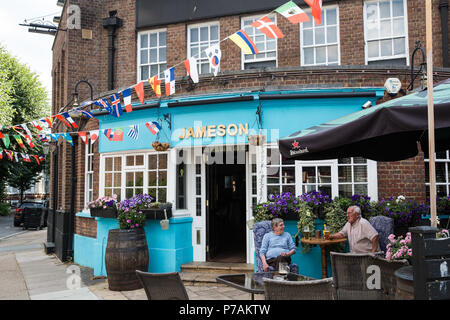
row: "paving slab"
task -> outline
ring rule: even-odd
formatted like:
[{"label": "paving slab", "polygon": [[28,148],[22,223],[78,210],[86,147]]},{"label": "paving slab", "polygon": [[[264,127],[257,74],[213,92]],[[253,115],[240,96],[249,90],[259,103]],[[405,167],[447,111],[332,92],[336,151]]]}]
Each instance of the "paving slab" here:
[{"label": "paving slab", "polygon": [[76,289],[70,289],[66,290],[47,293],[30,295],[30,300],[99,300],[99,298],[94,294],[86,287]]}]

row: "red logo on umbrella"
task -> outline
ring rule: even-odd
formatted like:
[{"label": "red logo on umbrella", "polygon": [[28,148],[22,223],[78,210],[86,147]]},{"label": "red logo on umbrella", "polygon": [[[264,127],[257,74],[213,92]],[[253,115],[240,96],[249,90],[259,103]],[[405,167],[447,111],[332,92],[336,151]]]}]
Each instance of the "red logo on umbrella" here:
[{"label": "red logo on umbrella", "polygon": [[298,141],[297,143],[296,139],[292,144],[292,146],[295,150],[296,149],[300,148],[300,145]]}]

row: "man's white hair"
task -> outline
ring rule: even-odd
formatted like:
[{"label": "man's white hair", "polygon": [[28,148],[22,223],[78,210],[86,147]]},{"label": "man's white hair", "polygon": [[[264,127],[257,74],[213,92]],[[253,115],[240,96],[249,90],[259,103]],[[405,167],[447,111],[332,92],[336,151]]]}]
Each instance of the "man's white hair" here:
[{"label": "man's white hair", "polygon": [[350,206],[349,209],[351,209],[352,212],[358,214],[360,217],[361,213],[361,210],[359,206],[353,205],[355,206]]}]

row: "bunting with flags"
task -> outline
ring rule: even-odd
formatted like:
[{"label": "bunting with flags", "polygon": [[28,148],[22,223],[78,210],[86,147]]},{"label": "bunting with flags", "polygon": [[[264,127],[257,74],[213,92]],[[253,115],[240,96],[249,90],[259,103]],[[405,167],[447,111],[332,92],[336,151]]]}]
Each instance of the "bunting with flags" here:
[{"label": "bunting with flags", "polygon": [[111,115],[115,117],[120,117],[123,113],[120,101],[119,95],[117,94],[113,94],[111,97],[111,104],[109,108],[107,108]]},{"label": "bunting with flags", "polygon": [[142,81],[134,86],[135,91],[142,105],[143,104],[145,103],[144,90],[144,84]]},{"label": "bunting with flags", "polygon": [[320,25],[321,23],[321,18],[322,4],[322,0],[305,0],[305,1],[311,8],[311,14],[313,17],[316,25]]},{"label": "bunting with flags", "polygon": [[10,144],[10,139],[8,134],[3,135],[2,133],[2,140],[5,147],[8,148]]},{"label": "bunting with flags", "polygon": [[51,139],[52,139],[56,141],[58,141],[59,137],[60,137],[60,133],[50,133],[49,135]]},{"label": "bunting with flags", "polygon": [[204,50],[206,54],[209,59],[210,65],[212,72],[216,77],[220,68],[221,54],[220,44],[216,44]]},{"label": "bunting with flags", "polygon": [[74,145],[73,142],[72,135],[71,137],[70,133],[60,133],[61,136],[68,142],[73,146]]},{"label": "bunting with flags", "polygon": [[258,54],[259,52],[256,46],[244,30],[242,30],[242,29],[230,36],[229,39],[231,40],[244,51],[245,54]]},{"label": "bunting with flags", "polygon": [[131,125],[130,128],[129,133],[128,131],[127,136],[133,139],[137,140],[138,138],[139,132],[138,125]]},{"label": "bunting with flags", "polygon": [[31,121],[31,124],[37,129],[41,131],[42,130],[43,130],[42,128],[37,121]]},{"label": "bunting with flags", "polygon": [[87,132],[83,131],[82,132],[78,132],[79,137],[80,137],[85,144],[88,144],[89,141],[88,140]]},{"label": "bunting with flags", "polygon": [[251,26],[262,32],[268,37],[272,39],[282,38],[285,36],[284,35],[274,22],[273,22],[266,16],[265,16],[261,18],[252,23]]},{"label": "bunting with flags", "polygon": [[199,81],[198,69],[197,64],[197,59],[194,57],[190,57],[190,58],[184,61],[184,63],[185,67],[191,78],[194,83],[198,83]]},{"label": "bunting with flags", "polygon": [[131,90],[132,89],[128,88],[124,90],[123,89],[122,94],[125,106],[126,111],[127,113],[132,112],[131,97]]},{"label": "bunting with flags", "polygon": [[99,134],[99,130],[93,130],[89,132],[90,139],[91,143],[91,145],[97,141]]},{"label": "bunting with flags", "polygon": [[175,71],[174,73],[175,68],[173,67],[164,71],[165,79],[165,88],[166,96],[169,96],[175,93]]},{"label": "bunting with flags", "polygon": [[47,136],[43,134],[39,134],[38,136],[40,141],[43,142],[49,142],[49,140]]},{"label": "bunting with flags", "polygon": [[13,136],[21,148],[25,148],[25,146],[22,140],[20,135],[13,135]]},{"label": "bunting with flags", "polygon": [[56,118],[62,122],[68,127],[71,128],[71,125],[70,124],[62,114],[58,114],[54,116],[56,117]]},{"label": "bunting with flags", "polygon": [[145,124],[149,130],[150,130],[153,135],[157,134],[161,129],[161,127],[158,122],[152,121],[153,122],[149,122],[145,123]]},{"label": "bunting with flags", "polygon": [[[274,10],[289,20],[292,24],[296,24],[309,21],[309,18],[307,14],[299,7],[292,1],[290,1]],[[308,0],[304,1],[308,2]]]},{"label": "bunting with flags", "polygon": [[148,79],[148,81],[151,86],[157,97],[161,97],[161,80],[159,80],[158,75],[156,75]]}]

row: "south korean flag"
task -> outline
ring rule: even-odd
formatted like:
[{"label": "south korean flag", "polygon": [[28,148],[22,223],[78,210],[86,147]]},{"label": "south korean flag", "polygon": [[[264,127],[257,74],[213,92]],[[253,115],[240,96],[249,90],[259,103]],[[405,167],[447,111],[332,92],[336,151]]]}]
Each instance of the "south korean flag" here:
[{"label": "south korean flag", "polygon": [[216,44],[204,50],[209,60],[212,73],[213,73],[216,77],[219,70],[221,57],[221,50],[219,44]]}]

